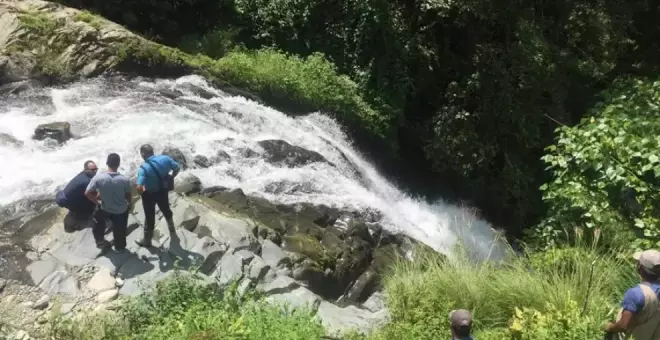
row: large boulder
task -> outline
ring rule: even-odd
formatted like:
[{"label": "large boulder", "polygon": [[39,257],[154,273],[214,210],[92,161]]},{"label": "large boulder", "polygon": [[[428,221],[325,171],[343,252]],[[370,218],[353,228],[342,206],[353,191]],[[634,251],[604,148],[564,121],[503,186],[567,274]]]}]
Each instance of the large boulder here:
[{"label": "large boulder", "polygon": [[97,76],[106,72],[117,70],[148,76],[181,76],[190,73],[192,67],[184,63],[185,56],[177,50],[153,43],[106,19],[63,6],[54,2],[38,0],[9,0],[0,2],[0,85],[30,79],[38,79],[46,82],[67,80],[83,77]]},{"label": "large boulder", "polygon": [[317,152],[305,149],[301,147],[292,145],[285,141],[281,140],[262,140],[257,143],[265,150],[265,159],[269,162],[283,166],[292,167],[297,167],[316,162],[324,162],[330,164],[322,155]]},{"label": "large boulder", "polygon": [[42,124],[38,126],[35,130],[33,137],[36,140],[44,140],[48,138],[55,140],[60,143],[62,143],[73,137],[72,136],[70,130],[70,124],[67,122],[54,122],[52,123]]},{"label": "large boulder", "polygon": [[179,164],[180,164],[181,168],[184,170],[188,168],[188,166],[186,158],[184,154],[180,149],[168,146],[163,150],[162,154],[166,155],[170,157]]}]

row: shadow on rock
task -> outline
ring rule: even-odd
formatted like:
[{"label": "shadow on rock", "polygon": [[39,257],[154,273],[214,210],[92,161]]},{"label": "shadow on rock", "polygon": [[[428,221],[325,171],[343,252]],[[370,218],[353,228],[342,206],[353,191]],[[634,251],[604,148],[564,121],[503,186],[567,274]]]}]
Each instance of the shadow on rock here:
[{"label": "shadow on rock", "polygon": [[169,247],[167,250],[170,254],[178,259],[177,266],[181,267],[186,269],[191,267],[200,265],[204,262],[205,258],[204,256],[198,253],[190,251],[184,248],[181,244],[181,240],[176,233],[170,233],[170,240]]}]

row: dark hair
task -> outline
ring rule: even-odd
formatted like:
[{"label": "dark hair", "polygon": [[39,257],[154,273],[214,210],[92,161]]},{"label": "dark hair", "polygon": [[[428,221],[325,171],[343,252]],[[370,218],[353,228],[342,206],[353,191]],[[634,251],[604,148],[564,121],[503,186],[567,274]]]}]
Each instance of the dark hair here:
[{"label": "dark hair", "polygon": [[106,164],[109,168],[116,169],[119,167],[120,163],[120,157],[119,155],[115,153],[112,153],[108,155],[108,156]]},{"label": "dark hair", "polygon": [[90,163],[95,163],[91,160],[87,160],[86,162],[85,160],[84,166],[84,170],[88,170],[88,167]]},{"label": "dark hair", "polygon": [[465,337],[470,336],[471,330],[471,326],[460,326],[458,327],[452,327],[457,336],[463,338],[461,337]]},{"label": "dark hair", "polygon": [[154,154],[154,150],[152,146],[149,144],[145,144],[140,147],[140,153],[146,155],[152,155]]}]

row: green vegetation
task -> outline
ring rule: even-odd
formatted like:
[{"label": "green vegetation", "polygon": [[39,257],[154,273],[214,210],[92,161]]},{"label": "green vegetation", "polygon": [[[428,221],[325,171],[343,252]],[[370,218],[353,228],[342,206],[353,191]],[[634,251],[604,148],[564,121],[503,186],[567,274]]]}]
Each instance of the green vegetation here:
[{"label": "green vegetation", "polygon": [[18,54],[28,51],[34,54],[38,69],[46,76],[59,77],[65,77],[69,72],[68,65],[60,60],[59,56],[72,41],[69,36],[65,35],[58,36],[58,39],[53,39],[54,33],[61,29],[65,24],[65,20],[55,18],[45,13],[41,12],[36,11],[25,11],[18,16],[22,26],[27,29],[27,32],[8,47],[8,52]]},{"label": "green vegetation", "polygon": [[325,332],[319,322],[314,320],[311,313],[303,309],[289,311],[285,308],[267,305],[253,289],[240,295],[236,284],[220,291],[215,284],[205,285],[187,275],[176,273],[175,277],[159,282],[154,290],[127,301],[115,312],[79,315],[74,318],[55,317],[50,323],[50,335],[55,339],[80,340],[158,340],[162,339],[181,340],[208,340],[231,339],[258,340],[278,340],[282,339],[301,340],[318,339]]},{"label": "green vegetation", "polygon": [[102,19],[98,16],[90,12],[85,10],[80,12],[75,16],[75,20],[85,22],[89,24],[93,27],[99,30],[102,26]]},{"label": "green vegetation", "polygon": [[534,232],[541,245],[569,242],[573,239],[575,231],[592,236],[595,230],[601,230],[605,244],[625,245],[645,249],[660,246],[660,210],[657,191],[660,181],[660,159],[656,151],[660,143],[660,82],[647,80],[623,80],[617,82],[610,90],[603,92],[604,102],[598,104],[580,124],[560,128],[557,143],[548,147],[548,153],[544,158],[553,179],[543,186],[544,198],[549,208],[548,216]]},{"label": "green vegetation", "polygon": [[[346,340],[427,339],[449,338],[447,314],[455,308],[467,308],[474,312],[476,338],[488,340],[523,339],[528,340],[594,340],[602,338],[603,322],[612,319],[623,292],[637,282],[633,266],[614,251],[604,254],[598,248],[582,246],[557,248],[550,251],[523,255],[505,263],[475,263],[467,260],[467,256],[460,252],[451,260],[431,252],[421,252],[415,262],[400,260],[387,274],[385,285],[387,303],[391,313],[391,322],[367,337],[354,332],[344,335]],[[267,304],[258,291],[251,289],[241,296],[235,283],[220,291],[215,284],[204,284],[178,272],[173,278],[159,282],[154,290],[126,301],[116,312],[82,315],[71,318],[55,317],[51,320],[50,335],[55,339],[86,340],[117,339],[126,340],[171,339],[175,340],[194,339],[205,340],[228,339],[319,339],[325,330],[307,309],[291,310]]]},{"label": "green vegetation", "polygon": [[[451,261],[428,253],[413,263],[400,261],[387,276],[385,289],[392,322],[366,339],[434,339],[448,337],[447,312],[458,307],[474,311],[478,339],[572,340],[601,339],[603,321],[611,319],[625,290],[638,282],[628,256],[632,250],[660,246],[660,209],[656,189],[660,183],[659,130],[660,84],[657,80],[659,25],[649,25],[660,11],[645,1],[565,0],[549,2],[500,3],[483,0],[464,2],[320,0],[152,1],[114,0],[96,3],[88,9],[119,22],[158,42],[137,39],[119,44],[114,51],[125,67],[151,66],[164,74],[199,73],[218,83],[240,87],[293,114],[315,110],[329,112],[349,128],[355,138],[365,135],[378,143],[367,145],[384,157],[399,148],[398,163],[409,163],[425,188],[449,184],[464,197],[472,198],[491,221],[509,226],[509,235],[523,238],[525,253],[504,263],[468,261],[460,251]],[[52,334],[59,339],[317,339],[324,331],[309,312],[281,313],[251,293],[239,298],[234,287],[224,292],[175,280],[130,303],[116,315],[56,323]],[[35,50],[45,74],[65,74],[57,58],[67,40],[48,39],[63,23],[35,12],[20,16],[29,34],[13,46],[17,52]],[[75,18],[95,26],[103,22],[84,11]],[[314,253],[316,248],[303,240],[293,244]],[[324,266],[331,256],[317,254],[317,264]],[[83,0],[59,0],[80,8]],[[347,338],[365,340],[355,333]]]}]

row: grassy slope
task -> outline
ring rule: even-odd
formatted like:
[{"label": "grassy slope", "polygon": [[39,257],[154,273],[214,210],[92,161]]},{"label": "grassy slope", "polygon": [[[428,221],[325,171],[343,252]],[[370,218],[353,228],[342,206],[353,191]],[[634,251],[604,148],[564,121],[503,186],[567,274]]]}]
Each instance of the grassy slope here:
[{"label": "grassy slope", "polygon": [[[560,249],[519,257],[507,263],[469,263],[463,255],[451,261],[431,253],[424,254],[416,263],[400,262],[389,275],[386,281],[387,304],[391,312],[392,322],[368,337],[348,333],[344,339],[359,340],[413,339],[430,339],[449,338],[446,315],[455,308],[468,308],[474,312],[477,339],[490,340],[516,339],[535,340],[594,340],[602,338],[601,327],[604,321],[611,318],[625,289],[636,283],[633,266],[628,261],[619,259],[615,254],[603,255],[591,248],[578,247]],[[74,322],[55,319],[52,323],[52,335],[57,339],[195,339],[204,340],[227,339],[318,339],[325,332],[308,311],[285,313],[262,302],[258,293],[253,291],[239,299],[234,286],[220,295],[211,288],[204,288],[186,279],[176,280],[161,282],[156,290],[128,302],[117,314],[89,315]],[[586,313],[582,314],[587,293],[589,294]],[[590,280],[592,262],[595,261],[593,276]]]}]

